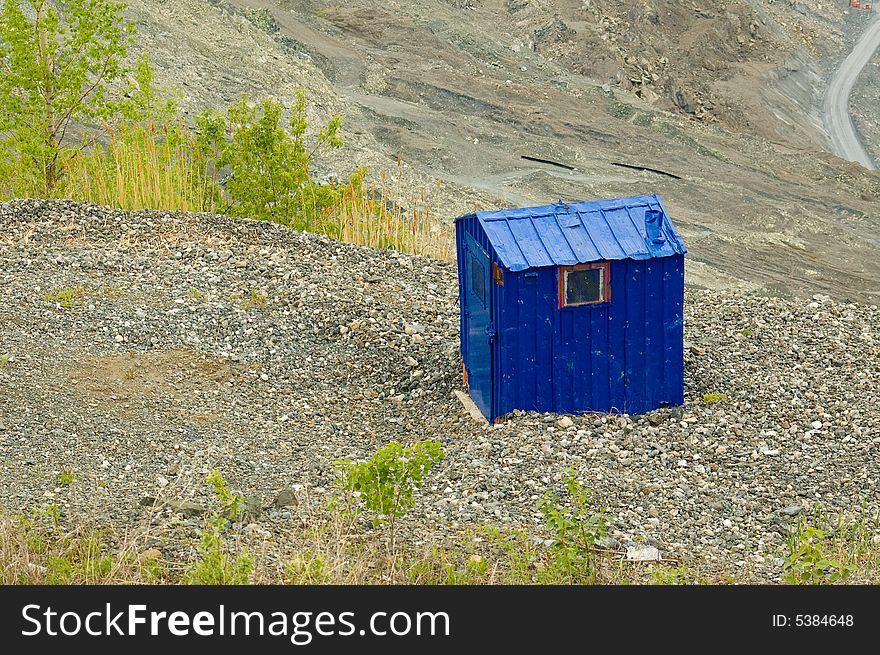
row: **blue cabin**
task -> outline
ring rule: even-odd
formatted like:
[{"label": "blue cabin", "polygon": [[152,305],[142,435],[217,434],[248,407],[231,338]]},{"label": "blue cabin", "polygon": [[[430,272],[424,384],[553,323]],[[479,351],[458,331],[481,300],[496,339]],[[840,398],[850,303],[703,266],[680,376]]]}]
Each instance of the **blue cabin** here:
[{"label": "blue cabin", "polygon": [[683,311],[685,247],[658,195],[473,213],[455,219],[460,302],[460,344],[469,395],[490,422],[516,409],[563,413],[616,412],[635,414],[683,403]]}]

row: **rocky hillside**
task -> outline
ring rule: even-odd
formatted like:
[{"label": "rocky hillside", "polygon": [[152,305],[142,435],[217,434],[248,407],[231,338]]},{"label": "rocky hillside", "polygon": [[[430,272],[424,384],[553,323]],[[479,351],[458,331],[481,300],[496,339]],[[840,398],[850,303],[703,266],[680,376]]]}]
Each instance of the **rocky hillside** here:
[{"label": "rocky hillside", "polygon": [[0,369],[0,476],[4,510],[15,513],[55,502],[64,526],[95,524],[153,551],[178,571],[191,559],[210,499],[203,477],[216,466],[247,500],[246,520],[237,527],[245,545],[271,567],[281,567],[301,543],[294,538],[325,505],[337,457],[367,457],[389,440],[441,439],[447,455],[419,495],[416,509],[398,527],[402,544],[473,547],[471,530],[487,524],[544,538],[536,503],[547,490],[561,491],[565,472],[572,468],[607,510],[611,526],[601,546],[621,556],[649,545],[704,580],[780,581],[789,523],[819,510],[872,520],[880,509],[880,409],[876,392],[880,377],[880,313],[875,306],[837,302],[826,296],[795,301],[737,292],[687,291],[686,304],[686,405],[644,416],[559,416],[517,413],[495,427],[473,421],[451,393],[460,386],[455,265],[348,245],[271,224],[216,216],[117,211],[65,202],[17,201],[0,205],[0,354],[10,355]]},{"label": "rocky hillside", "polygon": [[[351,2],[264,0],[131,0],[129,10],[166,83],[180,88],[188,115],[205,106],[220,106],[244,92],[288,98],[300,87],[309,88],[316,118],[335,111],[344,115],[346,148],[318,164],[320,175],[345,175],[360,163],[399,174],[395,163],[400,156],[400,201],[405,204],[423,193],[437,214],[450,218],[469,210],[650,193],[661,193],[690,249],[689,283],[712,288],[759,288],[768,293],[824,294],[873,302],[880,287],[877,257],[879,177],[827,154],[816,102],[826,72],[860,28],[859,17],[845,12],[842,3],[813,0],[746,1],[474,0],[355,0]],[[673,177],[617,165],[645,166],[671,173]],[[523,156],[554,160],[572,169],[526,160]]]},{"label": "rocky hillside", "polygon": [[[135,0],[130,11],[154,39],[154,28],[199,15],[204,29],[218,23],[249,38],[252,31],[263,32],[305,63],[296,80],[322,96],[333,94],[318,78],[322,77],[340,92],[355,84],[366,94],[415,99],[427,89],[418,87],[416,70],[433,62],[453,81],[455,75],[491,76],[499,72],[519,83],[565,87],[571,75],[627,91],[656,107],[742,131],[759,133],[790,141],[806,135],[792,132],[772,112],[787,109],[760,102],[780,79],[818,72],[823,61],[842,52],[862,17],[838,2],[784,0],[772,3],[743,0],[677,2],[670,0],[424,0],[403,3],[357,0],[343,5],[325,0],[294,2],[282,0],[205,0],[170,7],[152,0]],[[260,78],[266,74],[283,75],[290,62],[283,61],[281,70],[257,70],[245,79],[236,76],[234,70],[219,75],[213,90],[194,89],[202,102],[242,90],[264,92]],[[215,67],[248,53],[223,39],[218,39]],[[156,56],[163,60],[171,53],[186,54],[187,43],[173,45],[168,38]],[[278,60],[269,53],[257,51],[251,55],[257,62]],[[807,108],[811,98],[789,98]],[[448,109],[461,110],[451,96]]]},{"label": "rocky hillside", "polygon": [[516,45],[551,61],[558,61],[567,70],[630,92],[657,107],[743,131],[777,135],[770,108],[760,103],[761,86],[768,86],[766,74],[791,69],[786,62],[794,57],[819,58],[840,50],[843,40],[840,27],[843,17],[842,2],[752,2],[748,0],[713,2],[658,0],[619,1],[609,0],[584,0],[576,3],[553,0],[507,0],[501,3],[485,0],[457,4],[474,11],[476,21],[480,10],[506,17],[505,25],[520,42]]},{"label": "rocky hillside", "polygon": [[880,161],[880,116],[877,109],[880,104],[880,53],[875,53],[873,59],[865,68],[860,76],[859,81],[850,98],[850,107],[853,120],[860,134],[870,156],[876,161]]}]

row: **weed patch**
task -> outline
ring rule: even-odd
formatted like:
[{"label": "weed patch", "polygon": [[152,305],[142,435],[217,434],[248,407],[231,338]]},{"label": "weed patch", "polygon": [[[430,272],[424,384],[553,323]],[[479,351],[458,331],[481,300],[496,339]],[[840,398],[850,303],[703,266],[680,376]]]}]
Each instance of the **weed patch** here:
[{"label": "weed patch", "polygon": [[786,540],[787,552],[784,561],[784,578],[787,584],[827,584],[847,581],[854,577],[870,579],[875,577],[880,561],[880,516],[856,518],[840,514],[833,516],[818,508],[808,517],[799,517],[791,526]]},{"label": "weed patch", "polygon": [[223,538],[231,523],[239,518],[245,499],[231,491],[219,470],[214,468],[205,480],[213,489],[220,506],[207,521],[197,548],[199,559],[188,568],[182,580],[185,584],[200,585],[241,585],[249,583],[249,578],[254,569],[254,559],[246,552],[233,554]]},{"label": "weed patch", "polygon": [[68,310],[73,309],[83,302],[86,296],[85,291],[80,287],[74,288],[66,288],[44,292],[43,297],[46,302],[55,305],[57,309],[63,309]]}]

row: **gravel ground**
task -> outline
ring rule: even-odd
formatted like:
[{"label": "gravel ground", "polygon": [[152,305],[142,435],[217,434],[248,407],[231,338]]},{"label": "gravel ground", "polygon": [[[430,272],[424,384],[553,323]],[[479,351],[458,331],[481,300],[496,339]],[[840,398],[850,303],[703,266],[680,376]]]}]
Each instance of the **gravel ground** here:
[{"label": "gravel ground", "polygon": [[[352,246],[270,224],[208,215],[118,211],[66,201],[27,201],[0,204],[0,351],[11,355],[0,371],[0,497],[6,511],[24,511],[54,500],[67,521],[89,520],[130,533],[148,533],[168,557],[189,557],[202,519],[196,514],[210,502],[203,475],[214,466],[248,499],[253,517],[245,532],[270,559],[282,561],[309,500],[326,500],[335,457],[366,457],[389,440],[442,439],[448,455],[423,488],[417,506],[399,527],[401,538],[414,543],[455,542],[468,528],[485,523],[539,533],[542,521],[535,504],[547,489],[561,490],[564,472],[573,466],[611,516],[607,547],[649,544],[703,576],[756,582],[781,581],[785,531],[794,516],[815,508],[874,517],[878,511],[880,412],[875,393],[880,372],[878,307],[838,303],[825,296],[794,300],[688,289],[686,296],[686,405],[644,416],[559,416],[519,412],[496,426],[477,424],[451,393],[461,387],[455,264]],[[51,297],[61,289],[73,289],[72,308]],[[729,401],[705,404],[705,393],[726,393]],[[57,482],[63,469],[77,476],[69,487]],[[147,497],[174,506],[157,512]]]}]

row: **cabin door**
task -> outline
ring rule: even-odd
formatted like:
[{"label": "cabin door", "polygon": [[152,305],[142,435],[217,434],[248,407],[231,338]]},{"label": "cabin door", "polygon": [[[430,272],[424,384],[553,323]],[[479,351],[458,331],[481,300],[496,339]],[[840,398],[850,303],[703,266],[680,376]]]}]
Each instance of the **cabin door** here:
[{"label": "cabin door", "polygon": [[467,342],[467,360],[466,365],[470,397],[487,419],[492,417],[492,346],[494,339],[491,312],[492,303],[491,298],[492,288],[490,274],[490,261],[488,255],[471,236],[467,234],[465,250],[464,266]]}]

